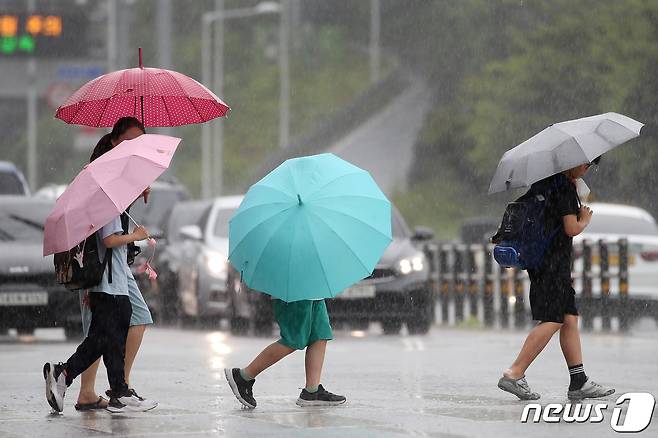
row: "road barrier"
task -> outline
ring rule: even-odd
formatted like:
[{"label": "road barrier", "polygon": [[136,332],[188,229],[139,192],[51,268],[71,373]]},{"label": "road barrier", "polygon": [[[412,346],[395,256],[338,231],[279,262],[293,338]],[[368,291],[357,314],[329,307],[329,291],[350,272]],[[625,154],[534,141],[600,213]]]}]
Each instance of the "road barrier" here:
[{"label": "road barrier", "polygon": [[[458,325],[466,320],[477,321],[487,327],[508,327],[525,328],[532,320],[528,304],[529,280],[526,271],[502,268],[492,258],[493,244],[475,244],[443,243],[427,245],[426,250],[432,267],[440,309],[437,322],[449,325]],[[601,240],[597,242],[586,241],[574,247],[572,276],[583,330],[594,330],[596,318],[600,319],[600,328],[605,331],[613,329],[613,321],[617,320],[617,328],[622,331],[627,330],[632,318],[637,316],[637,303],[629,298],[628,275],[629,258],[627,239],[621,239],[615,242]],[[647,304],[640,304],[646,310]]]}]

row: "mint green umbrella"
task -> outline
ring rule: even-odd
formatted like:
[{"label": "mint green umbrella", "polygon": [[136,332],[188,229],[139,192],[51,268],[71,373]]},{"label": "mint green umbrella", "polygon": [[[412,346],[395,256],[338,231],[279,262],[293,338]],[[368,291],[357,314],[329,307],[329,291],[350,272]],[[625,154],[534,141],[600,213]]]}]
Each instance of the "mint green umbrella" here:
[{"label": "mint green umbrella", "polygon": [[288,302],[309,299],[331,298],[356,282],[370,275],[391,240],[391,204],[368,173],[330,153],[288,160],[251,187],[229,225],[229,259],[249,287]]}]

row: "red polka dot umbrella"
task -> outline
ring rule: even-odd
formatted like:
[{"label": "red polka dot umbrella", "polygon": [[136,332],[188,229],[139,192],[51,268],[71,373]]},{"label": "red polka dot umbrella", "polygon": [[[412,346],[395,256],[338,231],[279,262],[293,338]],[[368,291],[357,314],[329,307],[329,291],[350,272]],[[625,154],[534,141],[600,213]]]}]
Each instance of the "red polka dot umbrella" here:
[{"label": "red polka dot umbrella", "polygon": [[119,118],[129,116],[137,117],[147,127],[167,127],[201,123],[226,115],[231,108],[204,86],[195,80],[178,72],[163,69],[142,67],[141,47],[139,53],[139,68],[126,69],[106,74],[90,81],[77,90],[63,105],[58,108],[55,117],[68,123],[96,127],[112,127]]}]

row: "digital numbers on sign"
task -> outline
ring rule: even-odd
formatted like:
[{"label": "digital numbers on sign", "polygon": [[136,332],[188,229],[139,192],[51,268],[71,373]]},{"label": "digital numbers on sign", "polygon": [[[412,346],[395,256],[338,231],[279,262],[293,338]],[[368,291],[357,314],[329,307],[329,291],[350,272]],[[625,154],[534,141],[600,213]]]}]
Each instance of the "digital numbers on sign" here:
[{"label": "digital numbers on sign", "polygon": [[75,35],[80,37],[81,33],[80,25],[83,20],[75,20],[76,17],[65,15],[32,13],[34,14],[8,13],[0,12],[0,56],[10,56],[14,57],[27,56],[38,56],[51,57],[67,55],[75,48]]}]

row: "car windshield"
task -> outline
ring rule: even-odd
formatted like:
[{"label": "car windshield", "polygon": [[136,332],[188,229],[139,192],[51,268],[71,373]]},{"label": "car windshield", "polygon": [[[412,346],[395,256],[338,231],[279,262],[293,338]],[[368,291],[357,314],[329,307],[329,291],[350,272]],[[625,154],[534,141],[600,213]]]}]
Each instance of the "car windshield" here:
[{"label": "car windshield", "polygon": [[654,222],[644,219],[618,215],[602,215],[595,212],[588,227],[586,229],[586,233],[601,234],[640,235],[658,235],[658,228]]},{"label": "car windshield", "polygon": [[175,208],[173,210],[167,226],[167,232],[168,240],[173,242],[182,240],[179,234],[180,227],[181,228],[188,225],[198,225],[202,216],[203,216],[210,207],[207,203],[194,202],[180,204]]},{"label": "car windshield", "polygon": [[144,224],[147,228],[154,227],[162,231],[172,209],[177,202],[181,200],[181,192],[174,190],[161,190],[153,189],[148,199],[148,204],[144,203],[141,197],[131,206],[130,213],[137,223]]},{"label": "car windshield", "polygon": [[8,214],[0,215],[0,241],[17,241],[40,242],[43,240],[43,227],[38,223],[24,217]]},{"label": "car windshield", "polygon": [[226,238],[228,237],[229,227],[229,221],[234,214],[237,210],[237,208],[231,208],[229,209],[221,209],[219,210],[215,221],[213,234],[217,237]]},{"label": "car windshield", "polygon": [[24,187],[21,181],[18,176],[13,173],[7,172],[0,172],[0,194],[7,195],[25,195]]},{"label": "car windshield", "polygon": [[392,218],[392,235],[394,239],[404,239],[410,237],[410,232],[407,225],[401,215],[397,209],[393,209]]}]

